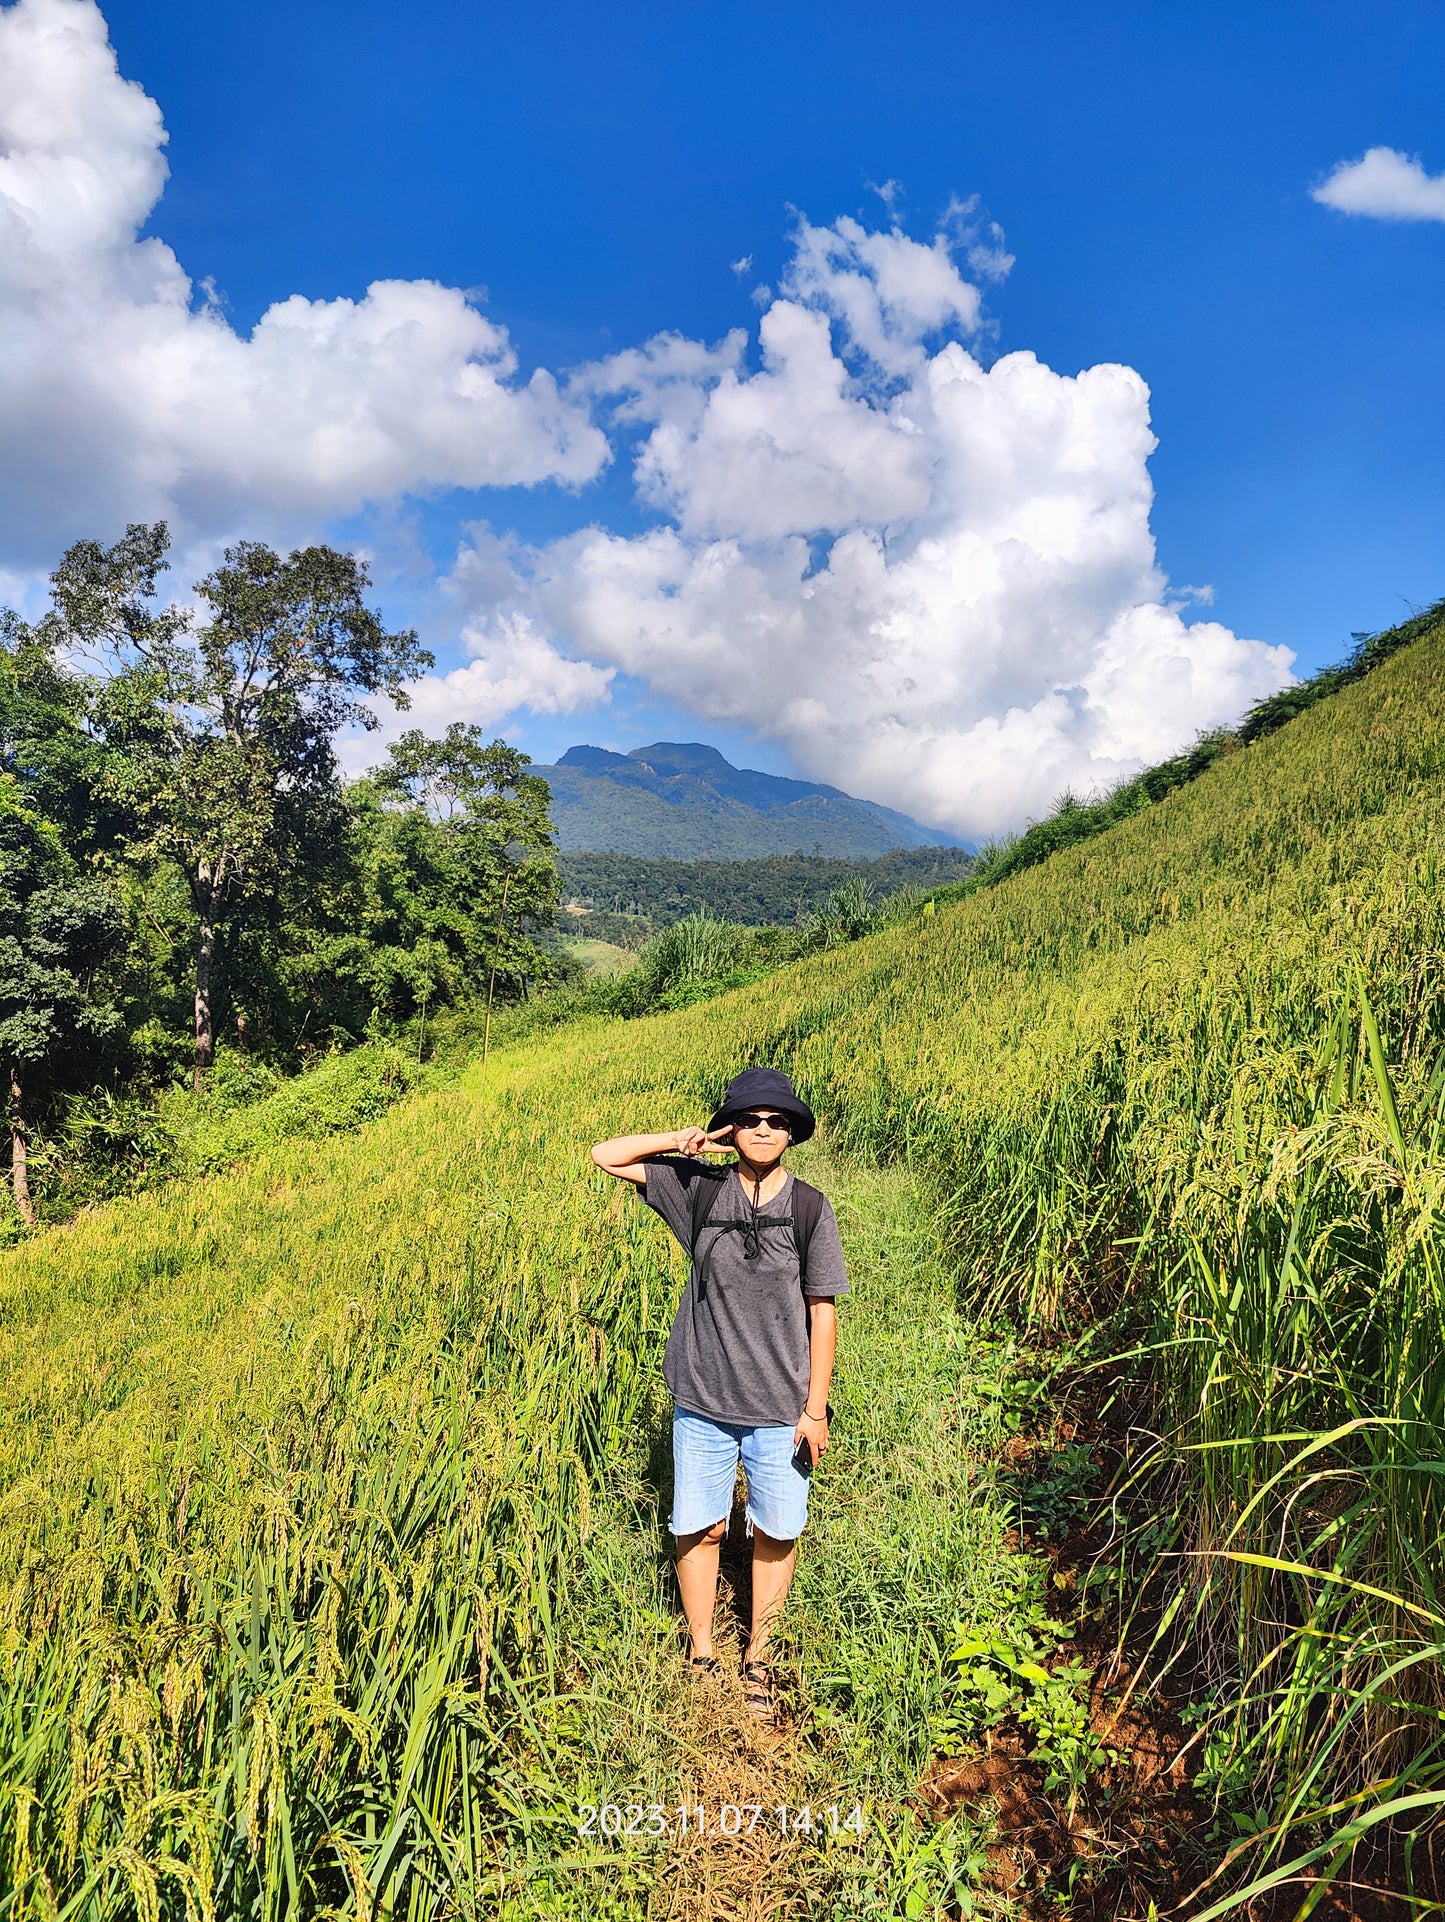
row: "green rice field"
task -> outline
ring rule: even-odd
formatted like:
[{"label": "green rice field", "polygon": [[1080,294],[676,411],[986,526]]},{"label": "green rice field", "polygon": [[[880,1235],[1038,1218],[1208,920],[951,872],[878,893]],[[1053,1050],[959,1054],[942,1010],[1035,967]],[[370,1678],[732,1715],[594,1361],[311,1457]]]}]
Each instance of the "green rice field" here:
[{"label": "green rice field", "polygon": [[[0,1254],[0,1918],[928,1916],[1071,1912],[1091,1872],[1009,1884],[987,1795],[933,1822],[916,1792],[936,1759],[987,1741],[990,1674],[1053,1759],[1053,1803],[1072,1810],[1101,1764],[1064,1697],[1017,1669],[1031,1648],[1062,1674],[1048,1557],[1024,1547],[1007,1445],[1024,1430],[1054,1445],[1047,1406],[1084,1405],[1090,1381],[1129,1382],[1129,1417],[1078,1482],[1094,1582],[1151,1690],[1187,1703],[1196,1798],[1218,1872],[1186,1914],[1245,1914],[1257,1884],[1287,1883],[1289,1915],[1359,1863],[1430,1914],[1429,1828],[1445,1798],[1445,1567],[1440,1514],[1445,1473],[1445,630],[1131,820],[991,890],[675,1015],[577,1022],[507,1048],[351,1133],[260,1147],[225,1171],[97,1208]],[[826,1122],[798,1165],[837,1198],[855,1287],[842,1315],[838,1422],[783,1639],[793,1730],[772,1746],[748,1735],[731,1688],[689,1696],[666,1556],[667,1406],[657,1367],[681,1274],[659,1223],[587,1166],[594,1137],[695,1119],[742,1061],[786,1067]],[[683,1833],[678,1808],[861,1809],[861,1828],[757,1822],[749,1834]],[[579,1810],[605,1804],[672,1811],[660,1835],[594,1833]]]}]

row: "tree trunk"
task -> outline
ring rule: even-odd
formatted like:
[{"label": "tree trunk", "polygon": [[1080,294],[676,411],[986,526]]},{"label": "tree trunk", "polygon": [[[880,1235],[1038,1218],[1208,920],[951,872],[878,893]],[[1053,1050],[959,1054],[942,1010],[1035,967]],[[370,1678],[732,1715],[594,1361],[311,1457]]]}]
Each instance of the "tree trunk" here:
[{"label": "tree trunk", "polygon": [[12,1159],[12,1180],[15,1203],[23,1219],[31,1226],[37,1224],[28,1181],[28,1154],[23,1112],[23,1091],[19,1061],[12,1061],[10,1069],[9,1096],[9,1113]]},{"label": "tree trunk", "polygon": [[214,1035],[211,996],[212,969],[215,938],[214,901],[198,889],[198,929],[196,959],[195,1004],[195,1055],[193,1086],[196,1092],[200,1091],[204,1073],[212,1064],[214,1053]]},{"label": "tree trunk", "polygon": [[505,877],[501,900],[495,926],[493,952],[489,977],[484,1034],[484,1043],[481,1068],[481,1083],[484,1088],[489,1054],[494,992],[500,941],[512,874],[510,870]]}]

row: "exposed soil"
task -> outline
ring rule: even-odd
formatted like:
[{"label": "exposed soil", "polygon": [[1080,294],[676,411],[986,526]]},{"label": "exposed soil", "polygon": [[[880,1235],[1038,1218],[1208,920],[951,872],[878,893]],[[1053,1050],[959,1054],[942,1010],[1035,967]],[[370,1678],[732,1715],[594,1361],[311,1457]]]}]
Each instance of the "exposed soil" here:
[{"label": "exposed soil", "polygon": [[[934,1761],[918,1786],[919,1802],[938,1819],[988,1800],[996,1810],[999,1840],[992,1853],[994,1888],[1014,1894],[1023,1915],[1068,1915],[1075,1922],[1121,1922],[1121,1918],[1146,1915],[1151,1901],[1163,1912],[1201,1877],[1203,1818],[1190,1789],[1183,1732],[1165,1703],[1128,1695],[1128,1670],[1079,1637],[1067,1653],[1095,1666],[1090,1703],[1090,1726],[1118,1759],[1094,1774],[1074,1807],[1044,1792],[1042,1776],[1018,1731],[1005,1725],[994,1732],[982,1755]],[[1058,1892],[1074,1891],[1066,1911],[1059,1910]]]},{"label": "exposed soil", "polygon": [[[1018,1729],[1005,1725],[992,1732],[982,1754],[934,1760],[918,1785],[918,1802],[936,1819],[983,1804],[995,1810],[999,1840],[992,1850],[992,1887],[1012,1897],[1024,1917],[1067,1918],[1067,1922],[1141,1922],[1152,1913],[1186,1922],[1221,1898],[1230,1886],[1220,1844],[1209,1839],[1210,1813],[1190,1787],[1195,1755],[1177,1713],[1183,1702],[1142,1683],[1136,1654],[1099,1611],[1080,1614],[1062,1657],[1081,1660],[1091,1673],[1089,1726],[1118,1759],[1094,1774],[1073,1808],[1044,1792],[1042,1775]],[[1311,1873],[1237,1910],[1241,1922],[1293,1922],[1303,1911],[1321,1922],[1398,1922],[1445,1914],[1445,1831],[1444,1825],[1416,1842],[1408,1873],[1399,1837],[1370,1836],[1327,1889]],[[1024,1485],[1040,1465],[1068,1443],[1086,1445],[1105,1485],[1123,1460],[1130,1416],[1144,1413],[1146,1386],[1093,1377],[1065,1392],[1047,1432],[1013,1437],[1000,1451],[1000,1465]],[[1104,1545],[1102,1535],[1074,1525],[1057,1541],[1010,1532],[1005,1545],[1044,1557],[1049,1563],[1063,1614]],[[1142,1645],[1168,1595],[1161,1583],[1158,1593],[1135,1597],[1134,1640]]]}]

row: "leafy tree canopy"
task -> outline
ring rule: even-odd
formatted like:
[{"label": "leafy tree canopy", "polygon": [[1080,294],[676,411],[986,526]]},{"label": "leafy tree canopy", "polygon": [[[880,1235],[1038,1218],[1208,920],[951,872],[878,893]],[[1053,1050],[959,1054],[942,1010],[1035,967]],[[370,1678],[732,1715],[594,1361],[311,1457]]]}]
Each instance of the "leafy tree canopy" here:
[{"label": "leafy tree canopy", "polygon": [[0,773],[0,1063],[4,1064],[10,1130],[13,1192],[22,1216],[34,1219],[29,1191],[25,1089],[27,1074],[79,1037],[101,1037],[117,1023],[118,1011],[94,977],[124,937],[125,919],[116,897],[100,880],[77,871],[55,826],[26,805],[14,775]]},{"label": "leafy tree canopy", "polygon": [[196,1083],[214,1055],[212,981],[217,923],[225,913],[295,862],[338,790],[333,738],[345,723],[378,724],[356,694],[383,692],[404,708],[407,680],[432,662],[412,630],[390,633],[364,600],[370,582],[363,562],[324,546],[306,547],[283,559],[261,543],[243,542],[226,549],[222,565],[194,586],[201,610],[157,602],[170,539],[165,524],[133,524],[113,547],[85,540],[70,547],[55,573],[49,631],[79,652],[105,658],[110,671],[94,683],[90,714],[104,746],[102,786],[130,819],[129,848],[134,859],[169,858],[186,877],[197,919],[194,1014]]}]

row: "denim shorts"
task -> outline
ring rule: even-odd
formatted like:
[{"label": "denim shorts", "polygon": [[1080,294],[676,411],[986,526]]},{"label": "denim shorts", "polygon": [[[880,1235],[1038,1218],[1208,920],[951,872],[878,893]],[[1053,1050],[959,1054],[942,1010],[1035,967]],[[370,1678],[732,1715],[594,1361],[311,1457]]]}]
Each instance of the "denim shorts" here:
[{"label": "denim shorts", "polygon": [[794,1464],[794,1426],[752,1426],[718,1422],[676,1407],[673,1426],[674,1493],[670,1530],[680,1536],[707,1529],[730,1514],[737,1466],[740,1458],[747,1478],[747,1518],[749,1534],[756,1527],[775,1540],[791,1540],[801,1534],[806,1523],[810,1476]]}]

